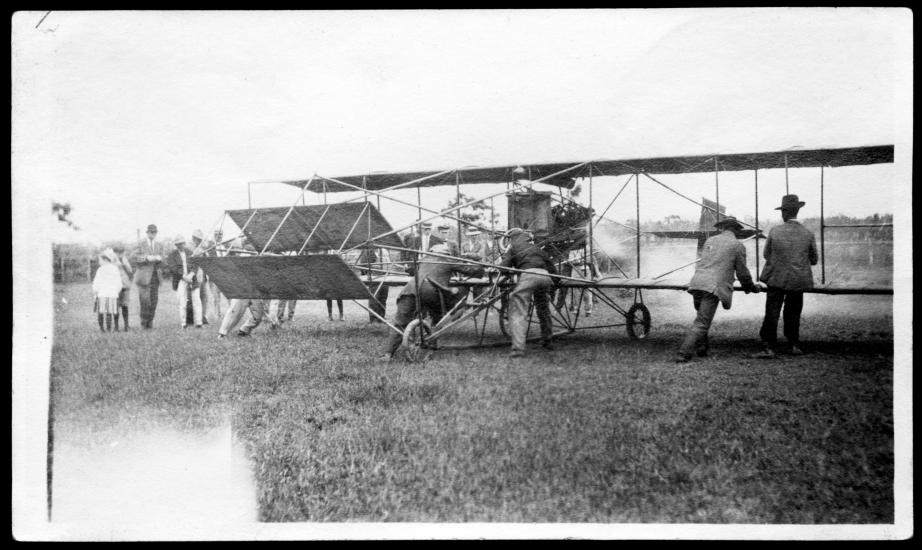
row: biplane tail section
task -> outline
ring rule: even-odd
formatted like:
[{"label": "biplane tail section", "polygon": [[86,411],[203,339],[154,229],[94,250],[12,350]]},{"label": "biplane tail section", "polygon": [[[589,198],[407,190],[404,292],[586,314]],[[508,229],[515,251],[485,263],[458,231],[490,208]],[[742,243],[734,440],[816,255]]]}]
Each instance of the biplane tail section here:
[{"label": "biplane tail section", "polygon": [[[693,231],[652,231],[646,233],[661,237],[672,238],[697,239],[697,250],[699,254],[706,240],[719,232],[713,225],[717,223],[719,214],[721,219],[728,217],[726,213],[726,207],[706,198],[702,198],[702,203],[701,213],[699,219],[698,229]],[[740,234],[740,238],[746,238],[756,235],[756,229],[742,229]],[[765,238],[760,230],[758,238]]]}]

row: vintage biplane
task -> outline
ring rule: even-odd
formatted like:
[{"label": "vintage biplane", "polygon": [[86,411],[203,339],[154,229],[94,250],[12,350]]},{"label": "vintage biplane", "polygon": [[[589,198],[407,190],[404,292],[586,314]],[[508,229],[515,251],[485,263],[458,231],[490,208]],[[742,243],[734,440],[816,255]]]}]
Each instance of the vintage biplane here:
[{"label": "vintage biplane", "polygon": [[[642,240],[648,236],[697,239],[699,247],[712,232],[712,224],[727,214],[720,200],[720,173],[752,170],[755,223],[749,225],[747,238],[755,240],[755,270],[759,270],[759,179],[759,170],[784,169],[786,193],[788,169],[818,168],[820,194],[820,282],[809,292],[825,294],[893,294],[892,286],[827,281],[825,232],[835,226],[824,221],[825,169],[893,162],[893,145],[733,154],[474,167],[428,172],[378,173],[281,181],[300,189],[299,200],[289,207],[249,208],[225,212],[253,248],[255,254],[204,258],[201,265],[227,298],[310,300],[349,299],[397,331],[401,330],[361,302],[374,303],[382,286],[403,286],[415,280],[407,274],[423,262],[462,262],[484,266],[486,276],[453,280],[449,287],[440,289],[451,306],[435,326],[421,316],[402,331],[405,345],[411,354],[464,324],[473,323],[473,334],[465,347],[506,343],[506,299],[514,283],[516,269],[495,266],[496,254],[484,258],[421,251],[407,245],[399,235],[434,220],[449,220],[457,226],[455,250],[461,251],[463,228],[472,227],[493,237],[494,243],[502,247],[505,229],[496,228],[493,220],[472,222],[459,214],[466,208],[489,204],[492,212],[493,199],[505,197],[507,226],[528,229],[561,268],[556,276],[562,297],[551,310],[556,334],[623,326],[631,339],[645,338],[651,328],[651,313],[643,301],[643,291],[659,289],[685,290],[690,273],[680,278],[668,276],[696,263],[696,258],[684,258],[683,265],[654,276],[641,277]],[[689,231],[642,231],[640,224],[641,183],[657,186],[702,208],[698,229]],[[629,274],[616,259],[606,256],[594,234],[603,219],[628,231],[634,245],[633,273]],[[663,174],[714,173],[714,199],[697,201],[661,181]],[[636,208],[633,227],[604,217],[626,187],[633,183]],[[454,185],[458,201],[451,208],[435,209],[423,206],[419,189]],[[622,186],[607,207],[598,214],[592,203],[593,181],[604,178]],[[592,324],[579,312],[589,301],[608,306],[617,313],[615,323]],[[382,199],[416,209],[416,218],[392,225],[381,213]],[[461,185],[496,184],[501,190],[462,203]],[[580,204],[564,193],[578,184],[589,188],[588,206]],[[394,191],[416,189],[416,203],[396,196]],[[328,202],[328,195],[352,191],[355,196],[340,202]],[[322,196],[323,204],[303,205],[306,192]],[[608,270],[597,268],[604,259]]]}]

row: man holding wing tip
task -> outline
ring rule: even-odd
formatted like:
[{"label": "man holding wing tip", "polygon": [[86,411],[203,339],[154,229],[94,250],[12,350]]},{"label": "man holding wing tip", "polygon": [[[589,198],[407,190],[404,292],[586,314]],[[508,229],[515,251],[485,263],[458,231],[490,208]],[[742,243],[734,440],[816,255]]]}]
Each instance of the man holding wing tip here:
[{"label": "man holding wing tip", "polygon": [[730,309],[732,302],[734,276],[738,279],[746,292],[759,292],[746,265],[746,251],[744,245],[737,241],[744,227],[733,217],[727,217],[713,226],[722,232],[705,241],[697,267],[688,287],[688,291],[693,297],[693,302],[697,316],[689,329],[676,357],[676,363],[684,363],[691,360],[692,354],[696,352],[699,357],[707,356],[709,351],[708,332],[719,304],[723,305],[724,309]]}]

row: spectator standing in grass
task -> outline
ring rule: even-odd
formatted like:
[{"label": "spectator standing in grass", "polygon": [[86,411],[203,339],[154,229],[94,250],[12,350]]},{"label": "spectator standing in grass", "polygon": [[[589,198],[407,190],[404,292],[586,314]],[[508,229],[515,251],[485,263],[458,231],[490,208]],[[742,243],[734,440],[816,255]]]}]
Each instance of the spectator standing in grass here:
[{"label": "spectator standing in grass", "polygon": [[141,327],[145,329],[151,329],[157,306],[158,301],[160,281],[159,270],[167,254],[165,245],[157,241],[158,227],[153,224],[149,224],[146,231],[146,238],[141,241],[131,257],[132,263],[136,267],[134,282],[138,288],[140,308],[140,319]]},{"label": "spectator standing in grass", "polygon": [[738,279],[746,292],[759,292],[746,265],[746,251],[744,245],[737,240],[743,227],[734,217],[727,217],[713,226],[722,232],[705,241],[696,270],[689,284],[688,291],[693,297],[693,302],[697,315],[692,325],[689,329],[676,357],[676,363],[684,363],[690,361],[694,352],[701,357],[707,356],[709,349],[708,332],[719,303],[726,309],[730,309],[732,303],[734,275]]},{"label": "spectator standing in grass", "polygon": [[200,292],[200,282],[197,278],[196,267],[192,260],[192,252],[185,247],[185,236],[177,235],[174,240],[175,249],[171,252],[167,259],[167,265],[172,277],[172,285],[177,294],[181,328],[185,329],[187,325],[187,302],[191,300],[193,311],[193,323],[196,328],[202,328],[202,306]]},{"label": "spectator standing in grass", "polygon": [[[202,309],[202,325],[208,325],[210,317],[215,317],[219,314],[214,311],[216,299],[214,295],[217,291],[215,286],[201,267],[196,267],[196,278],[199,284]],[[197,257],[201,256],[208,257],[216,257],[216,252],[214,243],[205,240],[203,232],[197,228],[192,235],[192,256]]]},{"label": "spectator standing in grass", "polygon": [[[132,267],[126,253],[124,246],[118,245],[113,250],[116,255],[117,261],[115,262],[119,270],[120,277],[122,282],[122,288],[118,297],[118,304],[121,315],[123,321],[124,331],[128,332],[129,326],[129,311],[130,293],[133,271]],[[115,330],[118,331],[118,324],[119,314],[115,314]]]},{"label": "spectator standing in grass", "polygon": [[791,194],[783,196],[781,205],[775,209],[780,210],[784,223],[772,228],[765,243],[763,255],[766,261],[759,279],[767,285],[765,314],[760,334],[763,349],[756,357],[763,358],[773,358],[777,345],[777,325],[783,308],[784,333],[792,355],[801,355],[800,326],[804,291],[813,288],[812,266],[818,263],[817,247],[814,235],[800,224],[797,218],[799,210],[806,204],[796,195]]},{"label": "spectator standing in grass", "polygon": [[519,228],[512,228],[506,233],[511,242],[499,265],[520,270],[518,282],[509,295],[509,316],[512,345],[509,357],[524,357],[525,349],[529,307],[533,298],[540,324],[543,347],[548,350],[553,349],[552,340],[552,329],[549,305],[549,292],[556,283],[550,276],[556,273],[556,269],[547,253],[534,244],[532,234]]},{"label": "spectator standing in grass", "polygon": [[110,247],[99,256],[99,265],[92,283],[92,288],[94,295],[94,309],[97,314],[98,323],[101,331],[112,331],[113,317],[116,319],[115,324],[117,332],[119,311],[118,300],[122,287],[122,279],[117,265],[118,257]]},{"label": "spectator standing in grass", "polygon": [[[327,308],[329,321],[334,321],[333,312],[333,300],[326,300],[326,306]],[[339,321],[344,321],[343,307],[343,303],[341,299],[336,300],[339,316]]]}]

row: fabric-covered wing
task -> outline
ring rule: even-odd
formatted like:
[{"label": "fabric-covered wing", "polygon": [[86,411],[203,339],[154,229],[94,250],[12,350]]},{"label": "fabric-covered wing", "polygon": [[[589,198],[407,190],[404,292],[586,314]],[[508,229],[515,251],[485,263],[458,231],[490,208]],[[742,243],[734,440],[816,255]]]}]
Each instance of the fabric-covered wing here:
[{"label": "fabric-covered wing", "polygon": [[196,262],[215,283],[223,294],[229,299],[286,299],[303,300],[336,299],[367,299],[371,297],[367,287],[339,255],[332,254],[295,256],[213,257],[197,257]]},{"label": "fabric-covered wing", "polygon": [[[244,234],[257,251],[261,251],[271,239],[267,252],[299,252],[307,240],[306,251],[335,250],[357,246],[374,236],[390,232],[393,228],[374,206],[369,203],[356,202],[325,205],[296,206],[289,212],[289,207],[280,207],[257,209],[231,210],[226,212],[238,226],[244,228]],[[403,246],[396,234],[375,241],[377,245]]]}]

